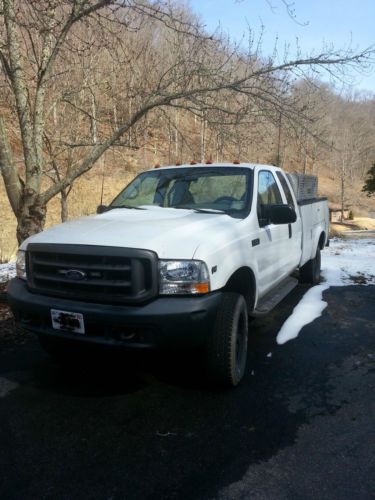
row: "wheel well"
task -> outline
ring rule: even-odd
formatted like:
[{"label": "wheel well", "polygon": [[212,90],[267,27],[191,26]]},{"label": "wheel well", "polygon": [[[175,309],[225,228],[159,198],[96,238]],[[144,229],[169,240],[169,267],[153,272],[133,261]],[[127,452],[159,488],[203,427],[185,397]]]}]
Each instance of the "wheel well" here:
[{"label": "wheel well", "polygon": [[319,239],[318,245],[321,250],[323,250],[324,246],[324,245],[326,238],[325,232],[322,232]]},{"label": "wheel well", "polygon": [[232,274],[223,289],[223,291],[227,291],[239,293],[244,296],[248,307],[248,311],[250,312],[254,309],[255,300],[256,284],[255,277],[251,269],[247,267],[242,267]]}]

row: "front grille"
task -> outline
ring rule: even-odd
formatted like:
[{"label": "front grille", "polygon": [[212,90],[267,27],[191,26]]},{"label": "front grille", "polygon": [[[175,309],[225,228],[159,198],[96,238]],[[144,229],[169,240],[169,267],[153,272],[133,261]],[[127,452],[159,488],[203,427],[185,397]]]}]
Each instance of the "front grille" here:
[{"label": "front grille", "polygon": [[156,296],[158,279],[157,270],[157,255],[150,250],[83,245],[44,244],[29,243],[28,248],[27,270],[28,274],[28,284],[30,291],[41,294],[78,300],[103,303],[123,303],[134,304],[146,301]]}]

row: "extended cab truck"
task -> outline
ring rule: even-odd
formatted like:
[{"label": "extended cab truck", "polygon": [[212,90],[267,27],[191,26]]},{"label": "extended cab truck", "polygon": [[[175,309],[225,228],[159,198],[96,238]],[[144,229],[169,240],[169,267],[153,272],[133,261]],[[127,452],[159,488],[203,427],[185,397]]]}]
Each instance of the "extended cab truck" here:
[{"label": "extended cab truck", "polygon": [[43,347],[51,353],[83,343],[105,344],[136,349],[175,346],[200,346],[206,350],[208,371],[211,378],[221,385],[236,385],[244,375],[247,355],[248,317],[266,314],[298,283],[291,275],[297,268],[303,281],[318,283],[320,274],[320,251],[328,241],[328,210],[325,198],[298,201],[290,180],[279,167],[253,164],[212,164],[159,168],[139,174],[107,207],[98,206],[98,214],[59,225],[31,237],[21,245],[17,258],[17,277],[8,285],[8,300],[16,318],[25,328],[37,334]]}]

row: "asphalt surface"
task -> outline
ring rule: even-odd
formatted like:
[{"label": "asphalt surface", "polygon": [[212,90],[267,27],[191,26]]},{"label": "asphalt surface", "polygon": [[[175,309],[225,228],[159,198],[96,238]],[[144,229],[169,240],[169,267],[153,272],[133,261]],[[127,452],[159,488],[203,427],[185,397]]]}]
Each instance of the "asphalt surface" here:
[{"label": "asphalt surface", "polygon": [[[281,325],[291,312],[307,288],[299,287],[265,319],[252,321],[248,372],[242,384],[234,390],[223,392],[214,391],[204,384],[202,362],[196,352],[185,355],[143,356],[131,359],[122,355],[90,356],[78,367],[72,364],[62,368],[45,355],[31,336],[3,336],[0,342],[0,499],[185,499],[374,499],[375,492],[375,286],[349,286],[330,289],[323,294],[329,305],[321,317],[303,329],[297,339],[278,347],[275,339]],[[0,322],[0,331],[13,328],[11,318]]]}]

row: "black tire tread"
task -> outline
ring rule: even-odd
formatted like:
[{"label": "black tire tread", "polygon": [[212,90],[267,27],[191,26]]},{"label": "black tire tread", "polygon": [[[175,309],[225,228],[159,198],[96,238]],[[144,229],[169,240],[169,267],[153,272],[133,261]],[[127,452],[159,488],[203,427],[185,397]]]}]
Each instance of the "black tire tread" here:
[{"label": "black tire tread", "polygon": [[[301,267],[299,272],[300,276],[300,281],[303,283],[318,284],[320,280],[320,262],[321,264],[320,250],[319,245],[314,258],[309,260]],[[317,264],[319,267],[319,273],[317,273],[316,268]]]},{"label": "black tire tread", "polygon": [[231,357],[233,354],[233,344],[230,333],[234,327],[235,313],[238,307],[244,307],[246,312],[246,321],[247,319],[247,311],[245,299],[242,295],[230,292],[224,292],[221,305],[217,315],[214,328],[214,332],[210,339],[208,367],[210,380],[216,384],[225,387],[232,387],[238,384],[239,380],[234,379],[231,367]]}]

